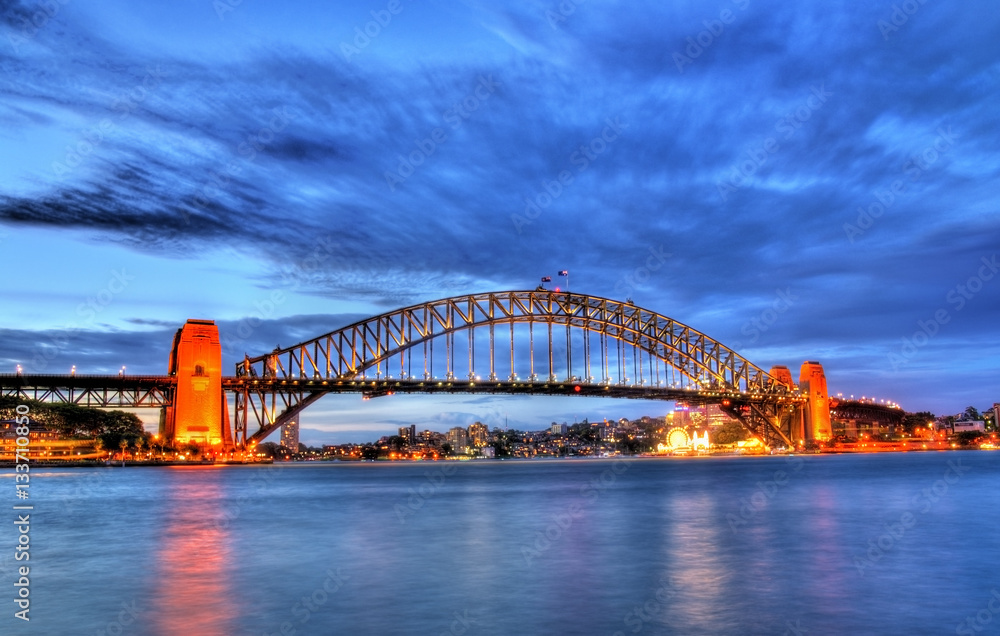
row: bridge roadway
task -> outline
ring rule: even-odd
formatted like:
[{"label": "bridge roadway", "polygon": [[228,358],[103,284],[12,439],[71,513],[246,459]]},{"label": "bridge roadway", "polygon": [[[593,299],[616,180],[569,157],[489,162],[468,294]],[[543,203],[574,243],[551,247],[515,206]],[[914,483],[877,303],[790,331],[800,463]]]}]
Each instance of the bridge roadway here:
[{"label": "bridge roadway", "polygon": [[[397,393],[486,393],[516,395],[568,395],[657,400],[679,400],[691,403],[718,403],[728,400],[735,404],[776,400],[775,396],[761,392],[747,393],[736,391],[595,383],[579,381],[523,380],[468,380],[372,378],[340,379],[305,378],[297,379],[245,377],[222,377],[222,388],[229,393],[310,394],[343,393],[360,393],[367,398],[381,397]],[[137,375],[33,374],[0,374],[0,396],[49,402],[71,403],[91,407],[147,408],[164,406],[171,403],[177,380],[174,376]],[[803,402],[805,398],[796,394],[777,398],[790,404]]]}]

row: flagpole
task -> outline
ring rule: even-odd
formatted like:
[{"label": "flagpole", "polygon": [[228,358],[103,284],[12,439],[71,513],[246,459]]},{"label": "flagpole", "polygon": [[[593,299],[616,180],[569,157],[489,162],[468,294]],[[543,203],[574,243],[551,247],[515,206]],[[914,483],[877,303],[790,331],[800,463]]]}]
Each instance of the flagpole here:
[{"label": "flagpole", "polygon": [[569,270],[560,270],[557,274],[558,276],[566,278],[566,292],[568,293],[570,291]]}]

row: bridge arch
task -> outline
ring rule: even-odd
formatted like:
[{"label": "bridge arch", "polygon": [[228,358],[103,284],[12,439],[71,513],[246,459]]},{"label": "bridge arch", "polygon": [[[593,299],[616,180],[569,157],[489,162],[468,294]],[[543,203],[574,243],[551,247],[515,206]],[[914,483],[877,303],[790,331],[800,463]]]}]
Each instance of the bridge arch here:
[{"label": "bridge arch", "polygon": [[[597,387],[640,388],[620,396],[715,401],[728,405],[730,400],[769,401],[793,396],[795,391],[721,343],[684,323],[633,304],[596,296],[539,289],[464,295],[409,306],[356,322],[321,336],[238,363],[236,372],[248,385],[237,405],[236,434],[246,440],[248,419],[253,415],[259,427],[250,439],[260,440],[331,389],[346,383],[376,395],[389,387],[416,392],[429,383],[465,391],[532,392],[532,388],[567,382],[576,389]],[[565,342],[554,334],[553,327],[565,327]],[[440,379],[433,371],[435,360],[444,371]],[[498,350],[510,365],[497,364]],[[537,348],[535,327],[543,327]],[[626,363],[631,357],[633,374],[629,376]],[[418,362],[416,375],[411,371],[414,358]]]},{"label": "bridge arch", "polygon": [[[374,369],[377,375],[389,374],[387,362],[407,351],[453,334],[483,327],[524,324],[564,325],[568,328],[600,334],[636,347],[670,365],[696,384],[712,383],[716,386],[748,392],[766,390],[780,384],[766,372],[721,343],[685,324],[663,315],[628,303],[595,296],[537,290],[500,292],[459,296],[410,306],[365,319],[304,342],[245,360],[237,366],[237,376],[257,377],[354,379]],[[557,380],[549,373],[546,381]],[[456,374],[452,366],[447,373]]]}]

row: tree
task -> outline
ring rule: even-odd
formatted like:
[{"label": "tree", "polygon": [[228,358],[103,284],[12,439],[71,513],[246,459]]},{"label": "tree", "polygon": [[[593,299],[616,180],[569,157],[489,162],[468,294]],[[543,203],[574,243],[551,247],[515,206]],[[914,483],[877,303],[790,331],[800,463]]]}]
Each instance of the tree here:
[{"label": "tree", "polygon": [[274,458],[276,454],[279,445],[274,442],[264,442],[259,444],[256,448],[256,452],[264,455],[267,457]]},{"label": "tree", "polygon": [[620,451],[624,454],[629,455],[633,455],[648,449],[648,445],[644,441],[625,436],[618,444]]},{"label": "tree", "polygon": [[978,431],[964,431],[959,433],[955,436],[958,442],[962,446],[968,446],[977,445],[980,439],[984,434]]},{"label": "tree", "polygon": [[493,429],[493,442],[489,445],[494,448],[496,458],[512,456],[515,445],[523,439],[524,433],[515,429],[502,430],[498,427]]},{"label": "tree", "polygon": [[968,406],[964,412],[964,419],[968,420],[977,421],[982,419],[982,418],[979,412],[976,408],[972,406]]},{"label": "tree", "polygon": [[912,435],[914,431],[919,428],[926,428],[929,423],[933,423],[936,419],[934,413],[926,412],[906,413],[904,416],[901,425],[908,435]]},{"label": "tree", "polygon": [[714,436],[714,442],[717,444],[733,444],[747,439],[749,435],[743,425],[737,421],[729,421],[722,425],[717,431]]},{"label": "tree", "polygon": [[443,456],[451,456],[453,453],[453,449],[450,443],[444,442],[441,447]]},{"label": "tree", "polygon": [[123,440],[129,445],[134,445],[137,439],[146,436],[140,419],[134,414],[121,411],[108,411],[103,413],[102,424],[99,435],[106,448],[118,448]]},{"label": "tree", "polygon": [[597,435],[593,427],[591,427],[585,419],[584,422],[570,426],[568,430],[568,436],[571,438],[576,438],[585,443],[595,443],[597,440]]}]

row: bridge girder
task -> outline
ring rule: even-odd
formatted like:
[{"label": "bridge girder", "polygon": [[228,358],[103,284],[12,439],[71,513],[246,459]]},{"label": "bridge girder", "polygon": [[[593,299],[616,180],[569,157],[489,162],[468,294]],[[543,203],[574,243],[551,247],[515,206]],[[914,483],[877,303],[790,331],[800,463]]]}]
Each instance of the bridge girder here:
[{"label": "bridge girder", "polygon": [[8,375],[0,376],[0,395],[25,400],[74,404],[85,407],[102,408],[151,408],[165,406],[172,403],[175,390],[175,379],[168,376],[119,376],[97,375]]}]

